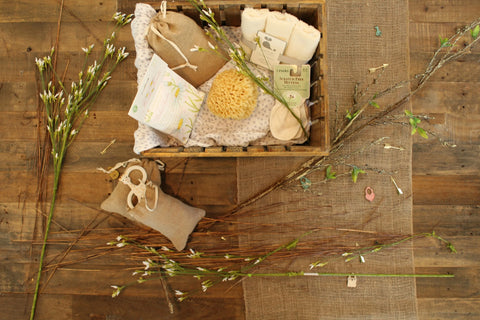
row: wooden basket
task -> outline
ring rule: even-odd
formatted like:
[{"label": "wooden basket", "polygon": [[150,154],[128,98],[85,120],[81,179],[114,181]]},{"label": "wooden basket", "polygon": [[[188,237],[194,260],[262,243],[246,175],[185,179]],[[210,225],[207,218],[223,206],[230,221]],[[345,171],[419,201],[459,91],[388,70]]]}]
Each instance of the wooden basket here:
[{"label": "wooden basket", "polygon": [[[296,156],[321,156],[328,155],[330,145],[328,123],[328,102],[326,73],[327,69],[326,52],[326,27],[325,0],[317,0],[289,2],[273,1],[259,2],[248,0],[241,3],[237,1],[223,0],[225,1],[205,1],[206,5],[214,11],[217,22],[227,26],[240,26],[242,10],[247,6],[257,8],[267,8],[271,10],[284,11],[294,15],[305,22],[318,28],[322,35],[318,48],[311,62],[311,89],[310,100],[313,104],[310,109],[312,123],[309,140],[301,145],[283,146],[279,145],[236,147],[158,147],[142,152],[142,156],[150,158],[167,157],[263,157]],[[168,1],[168,10],[174,10],[182,12],[202,25],[197,12],[188,1]],[[150,3],[155,9],[160,10],[160,2]]]}]

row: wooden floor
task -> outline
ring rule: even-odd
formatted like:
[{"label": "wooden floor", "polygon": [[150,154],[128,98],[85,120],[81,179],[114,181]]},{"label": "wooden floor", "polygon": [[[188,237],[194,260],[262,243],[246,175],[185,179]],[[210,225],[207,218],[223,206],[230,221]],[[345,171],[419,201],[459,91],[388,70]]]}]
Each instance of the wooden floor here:
[{"label": "wooden floor", "polygon": [[[480,319],[480,191],[480,47],[458,61],[444,67],[412,101],[414,113],[430,116],[425,127],[437,133],[440,140],[432,136],[427,140],[415,136],[413,147],[413,227],[415,233],[435,231],[451,241],[458,251],[457,255],[423,246],[415,251],[415,267],[417,273],[455,273],[455,281],[436,279],[416,279],[419,319]],[[0,0],[0,36],[2,43],[0,50],[0,112],[0,176],[3,181],[22,181],[2,186],[0,220],[0,319],[26,319],[30,301],[24,291],[32,289],[31,275],[37,263],[38,246],[31,244],[35,224],[35,144],[37,132],[36,96],[34,58],[47,53],[55,41],[59,3],[54,0],[38,0],[34,6],[27,2]],[[71,151],[66,166],[60,198],[66,200],[60,210],[67,213],[55,222],[60,226],[78,225],[78,221],[86,221],[97,214],[95,209],[109,190],[85,190],[66,182],[81,178],[95,183],[99,175],[90,172],[92,167],[112,165],[113,159],[127,159],[134,156],[131,150],[136,123],[124,115],[125,107],[135,94],[136,70],[131,59],[115,76],[115,90],[107,89]],[[480,16],[480,0],[410,0],[410,77],[422,71],[439,43],[439,36],[447,37]],[[39,319],[121,319],[107,317],[108,310],[94,308],[107,305],[114,309],[109,290],[85,287],[80,279],[63,278],[63,273],[57,273],[51,281],[50,288],[41,298],[40,305],[44,311]],[[71,70],[79,69],[73,62],[79,48],[104,38],[105,23],[118,8],[115,0],[66,0],[63,14],[60,65],[72,56]],[[214,291],[189,309],[181,311],[185,319],[210,319],[243,318],[243,300],[240,286],[227,293]],[[153,307],[147,312],[130,299],[131,312],[122,319],[135,319],[138,314],[153,318],[158,309],[153,306],[158,303],[151,290],[137,299]],[[212,168],[228,182],[229,169],[235,165],[232,159],[217,160]],[[224,200],[210,207],[210,212],[220,212],[234,204],[233,195],[226,184]],[[173,183],[184,173],[174,166],[166,183],[171,194],[175,194],[178,186]],[[192,186],[197,192],[192,200],[195,204],[209,203],[209,189]],[[107,155],[103,158],[84,156],[99,152],[113,139],[117,140],[110,150],[114,157]],[[130,33],[126,30],[119,37],[120,43],[133,49]],[[210,310],[221,303],[228,304],[229,314],[224,313],[228,309]],[[124,226],[125,221],[112,221],[110,227]],[[192,171],[193,179],[201,185],[202,177]],[[89,305],[89,312],[80,317],[81,309]],[[181,159],[171,163],[181,165]],[[83,211],[81,218],[74,214]]]},{"label": "wooden floor", "polygon": [[[445,66],[412,102],[413,111],[418,114],[425,114],[434,117],[431,128],[436,130],[446,142],[458,145],[454,148],[443,146],[439,141],[431,138],[427,140],[415,137],[413,147],[413,181],[414,201],[413,214],[414,232],[424,232],[435,230],[453,242],[458,250],[458,254],[451,254],[444,251],[432,253],[427,249],[415,250],[415,266],[417,272],[441,271],[455,273],[456,281],[451,285],[446,285],[444,280],[417,279],[417,290],[418,310],[421,319],[480,319],[480,284],[478,274],[480,270],[479,232],[480,227],[480,97],[475,93],[480,81],[480,51],[478,47],[474,52],[449,65]],[[413,0],[410,3],[410,72],[412,77],[421,71],[432,52],[438,45],[438,36],[447,37],[458,28],[480,17],[480,2],[473,0],[450,1],[428,0],[419,1]]]}]

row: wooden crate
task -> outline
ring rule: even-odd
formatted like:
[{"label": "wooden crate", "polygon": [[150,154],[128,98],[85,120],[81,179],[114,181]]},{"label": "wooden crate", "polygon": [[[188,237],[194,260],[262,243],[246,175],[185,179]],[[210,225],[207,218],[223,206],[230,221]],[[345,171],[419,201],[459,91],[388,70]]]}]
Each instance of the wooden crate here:
[{"label": "wooden crate", "polygon": [[[294,15],[305,22],[318,28],[322,35],[318,48],[311,62],[311,91],[310,100],[313,104],[310,109],[312,123],[309,140],[301,145],[283,146],[279,145],[236,147],[193,147],[189,148],[179,147],[158,147],[143,152],[142,156],[150,158],[167,157],[268,157],[291,156],[321,156],[328,155],[330,144],[328,122],[328,101],[326,72],[327,68],[326,54],[327,50],[325,0],[295,1],[296,2],[276,1],[257,2],[249,0],[242,2],[225,0],[223,1],[205,1],[208,7],[214,11],[217,22],[229,26],[240,26],[242,10],[247,6],[257,8],[267,8],[271,10],[284,11]],[[194,9],[188,1],[168,1],[168,10],[180,11],[196,21],[201,25],[198,12]],[[161,2],[148,3],[159,11]]]}]

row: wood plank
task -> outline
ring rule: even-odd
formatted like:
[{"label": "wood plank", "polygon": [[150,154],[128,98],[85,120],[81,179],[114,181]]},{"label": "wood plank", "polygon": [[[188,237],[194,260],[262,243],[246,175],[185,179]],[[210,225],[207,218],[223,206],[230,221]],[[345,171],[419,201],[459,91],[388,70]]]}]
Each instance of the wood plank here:
[{"label": "wood plank", "polygon": [[[5,83],[13,83],[18,82],[29,83],[33,90],[36,91],[33,85],[37,79],[35,60],[36,57],[44,57],[50,52],[42,52],[38,51],[27,52],[9,53],[10,54],[4,56],[0,55],[0,62],[5,72],[0,73],[0,82]],[[63,76],[67,63],[68,68],[65,80],[68,86],[74,81],[78,81],[78,74],[83,66],[84,57],[81,51],[81,47],[77,47],[67,52],[63,51],[58,54],[58,59],[57,70]],[[131,53],[129,57],[119,65],[112,75],[112,79],[109,83],[114,83],[121,80],[136,81],[136,70],[134,65],[135,55],[128,46],[126,51]],[[89,64],[93,63],[96,54],[92,54]],[[29,95],[35,95],[35,92],[29,92]]]},{"label": "wood plank", "polygon": [[478,289],[480,284],[480,279],[478,275],[480,268],[463,268],[445,267],[431,268],[417,267],[414,271],[418,274],[452,274],[456,276],[453,278],[416,278],[417,288],[417,298],[421,299],[426,298],[441,298],[446,299],[451,298],[472,299],[476,299],[480,298],[480,293]]},{"label": "wood plank", "polygon": [[[416,94],[412,100],[412,106],[416,113],[430,112],[434,109],[437,112],[447,112],[455,115],[468,117],[480,113],[480,101],[476,93],[477,89],[480,85],[480,82],[455,82],[439,81],[427,84],[427,87]],[[480,77],[476,78],[480,80]]]},{"label": "wood plank", "polygon": [[475,0],[458,0],[454,1],[444,0],[417,0],[415,1],[409,1],[409,17],[411,21],[420,22],[430,22],[434,23],[441,22],[462,22],[467,24],[476,19],[480,16],[480,3]]},{"label": "wood plank", "polygon": [[[152,297],[120,296],[114,299],[109,296],[99,296],[91,295],[86,292],[82,294],[61,295],[57,294],[41,294],[38,303],[38,310],[35,320],[75,320],[140,319],[148,320],[167,319],[192,319],[192,315],[199,318],[217,320],[243,319],[243,298],[234,299],[224,298],[195,299],[178,303],[172,299],[174,313],[170,314],[166,300],[162,298],[163,291],[159,288],[159,297]],[[24,319],[28,318],[30,310],[27,305],[28,297],[22,294],[9,294],[0,296],[0,304],[4,307],[0,308],[0,319]]]},{"label": "wood plank", "polygon": [[[34,6],[27,0],[23,0],[15,1],[13,6],[11,1],[1,0],[0,5],[2,9],[0,12],[0,22],[16,23],[25,21],[46,22],[56,22],[58,19],[60,5],[58,0],[37,0]],[[82,0],[72,0],[65,3],[62,17],[62,21],[77,21],[79,17],[87,22],[107,20],[112,17],[116,10],[116,1],[112,0],[103,0],[99,1],[93,0],[88,1]]]},{"label": "wood plank", "polygon": [[[75,296],[59,295],[41,295],[38,301],[37,310],[40,310],[36,314],[35,320],[47,320],[51,319],[60,320],[72,320],[72,302]],[[19,294],[2,294],[0,297],[0,304],[3,306],[0,309],[0,318],[5,319],[28,319],[30,315],[30,308],[33,295]]]},{"label": "wood plank", "polygon": [[[428,81],[430,83],[438,81],[455,82],[478,82],[480,78],[480,65],[478,62],[480,59],[480,54],[466,54],[458,59],[443,65]],[[410,57],[410,73],[412,78],[417,74],[423,73],[433,56],[433,53],[417,52],[411,52]]]},{"label": "wood plank", "polygon": [[480,195],[480,176],[461,175],[437,176],[414,175],[412,178],[413,182],[413,205],[476,205],[479,203]]},{"label": "wood plank", "polygon": [[412,170],[414,175],[473,175],[471,176],[479,175],[480,159],[478,156],[480,153],[480,145],[472,144],[466,144],[460,145],[454,148],[444,146],[439,143],[424,140],[419,143],[413,143],[413,149]]},{"label": "wood plank", "polygon": [[415,266],[424,268],[428,267],[457,268],[473,268],[478,267],[478,261],[480,261],[480,250],[478,250],[478,243],[480,243],[480,236],[448,236],[436,231],[438,235],[451,242],[457,251],[457,253],[452,253],[444,244],[434,239],[422,239],[415,242],[414,252],[415,258]]},{"label": "wood plank", "polygon": [[[409,26],[409,36],[410,52],[428,52],[432,54],[440,47],[440,42],[439,37],[448,38],[454,35],[457,29],[464,27],[467,23],[459,22],[432,23],[428,22],[411,22]],[[470,35],[469,33],[467,39],[458,42],[459,47],[471,42]],[[480,47],[476,46],[472,50],[472,52],[478,54],[480,51]]]},{"label": "wood plank", "polygon": [[463,319],[480,319],[480,299],[471,298],[462,298],[464,299],[454,298],[443,299],[437,298],[420,298],[418,301],[418,310],[420,319],[433,319],[440,320]]},{"label": "wood plank", "polygon": [[[42,22],[7,23],[2,21],[0,25],[0,36],[6,40],[14,33],[20,41],[5,42],[0,51],[0,56],[12,56],[17,53],[24,52],[40,52],[49,53],[56,41],[57,21],[48,23]],[[104,38],[109,37],[113,29],[113,23],[108,22],[89,22],[87,25],[79,22],[66,22],[62,23],[59,39],[59,52],[67,52],[76,51],[93,43],[98,49],[102,48]],[[131,34],[130,27],[128,26],[117,32],[115,46],[123,46],[127,43],[131,44],[133,49],[133,40]]]},{"label": "wood plank", "polygon": [[415,205],[413,209],[413,213],[414,233],[432,232],[434,230],[439,234],[446,237],[455,236],[480,236],[480,230],[478,227],[480,224],[480,207],[477,205],[468,206],[448,205]]}]

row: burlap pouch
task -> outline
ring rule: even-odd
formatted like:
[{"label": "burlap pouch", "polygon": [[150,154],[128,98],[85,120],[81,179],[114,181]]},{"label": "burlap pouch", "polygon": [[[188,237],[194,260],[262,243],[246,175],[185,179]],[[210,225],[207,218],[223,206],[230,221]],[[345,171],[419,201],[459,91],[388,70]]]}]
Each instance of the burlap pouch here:
[{"label": "burlap pouch", "polygon": [[[197,224],[205,215],[205,211],[185,204],[179,200],[166,194],[160,189],[158,189],[158,203],[153,212],[148,210],[144,199],[139,202],[129,213],[135,220],[149,227],[158,231],[170,240],[176,249],[180,251],[185,248],[189,235],[193,231]],[[155,203],[155,195],[151,192],[147,192],[146,198],[149,208]]]},{"label": "burlap pouch", "polygon": [[[161,179],[158,162],[146,159],[142,160],[133,159],[121,164],[117,164],[114,169],[122,172],[119,180],[111,195],[100,205],[103,210],[120,214],[140,224],[151,228],[161,233],[169,239],[179,252],[185,248],[189,235],[193,231],[197,224],[205,215],[205,210],[190,206],[166,194],[160,189]],[[124,173],[129,168],[135,166],[140,166],[145,169],[147,175],[146,180],[145,197],[131,201],[132,208],[129,207],[129,195],[132,190],[130,186],[121,181]],[[143,174],[138,170],[134,170],[129,173],[130,180],[133,184],[138,185],[142,178]],[[120,169],[126,167],[124,171]]]},{"label": "burlap pouch", "polygon": [[149,45],[159,57],[166,62],[171,69],[195,87],[199,86],[216,74],[216,73],[227,61],[211,51],[190,51],[196,46],[202,48],[209,49],[209,42],[215,46],[214,40],[208,37],[200,26],[197,25],[195,21],[181,13],[167,11],[158,13],[151,21],[148,28],[147,39]]}]

